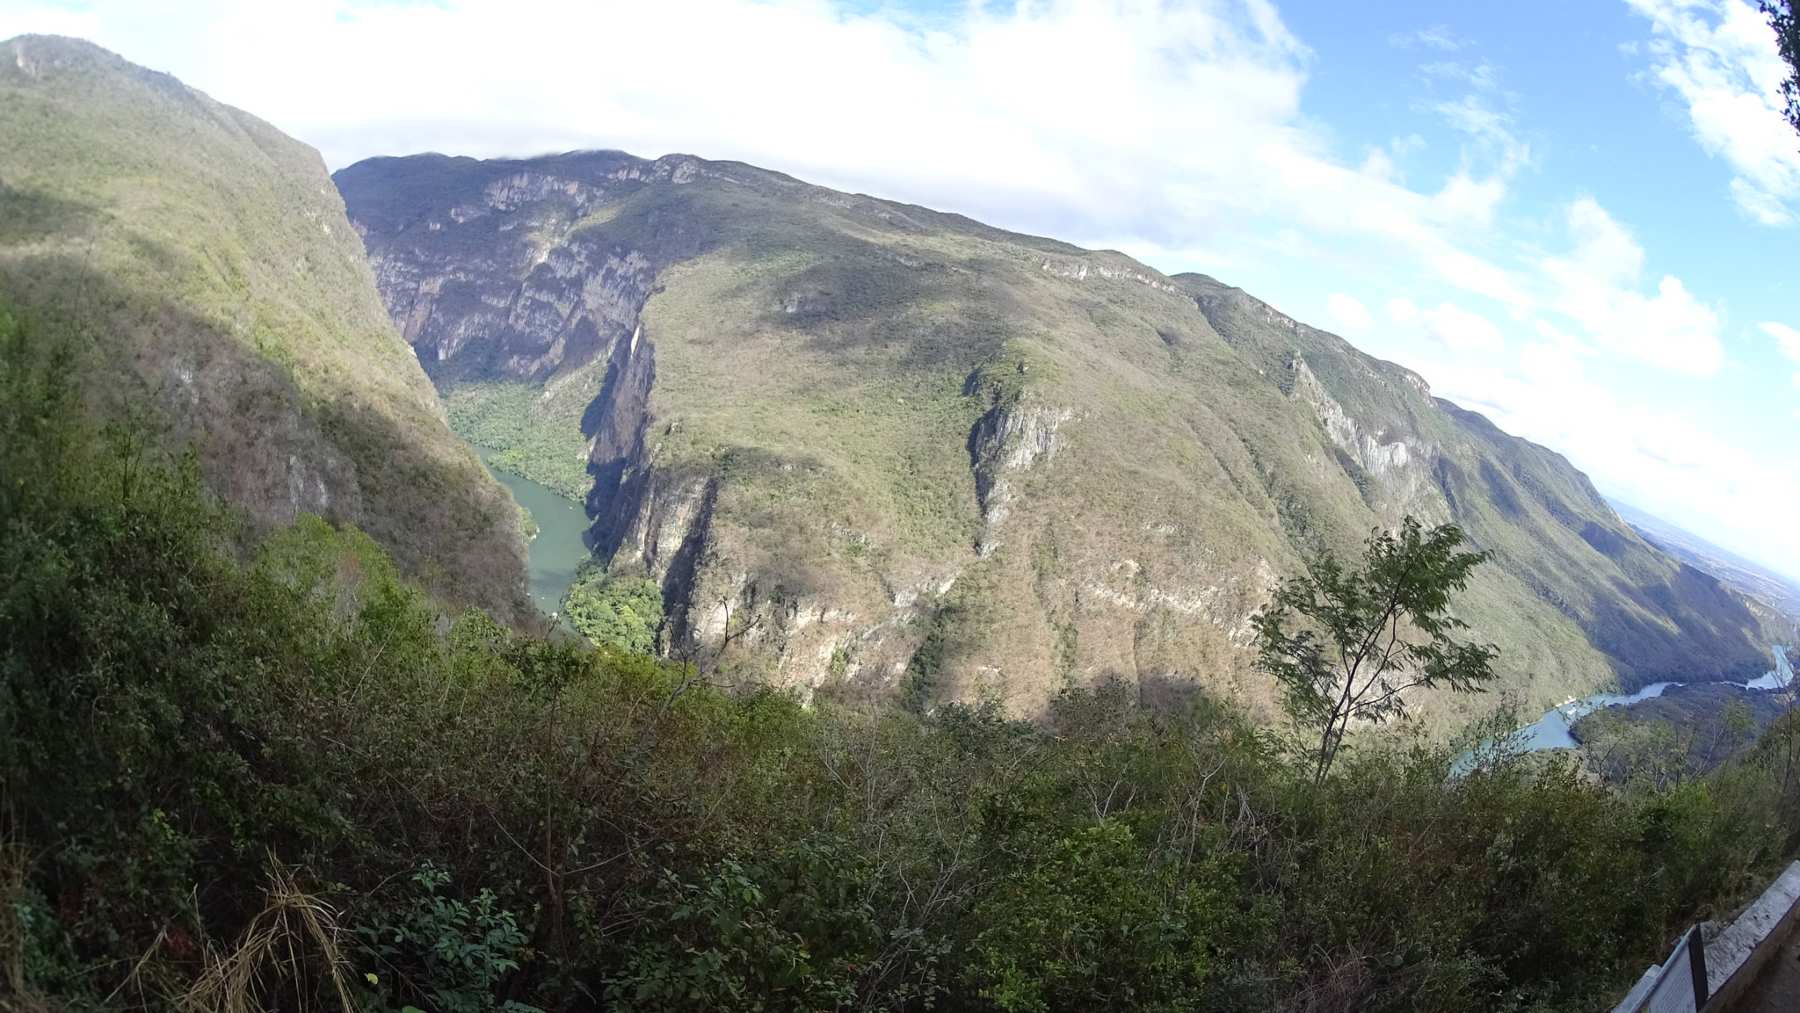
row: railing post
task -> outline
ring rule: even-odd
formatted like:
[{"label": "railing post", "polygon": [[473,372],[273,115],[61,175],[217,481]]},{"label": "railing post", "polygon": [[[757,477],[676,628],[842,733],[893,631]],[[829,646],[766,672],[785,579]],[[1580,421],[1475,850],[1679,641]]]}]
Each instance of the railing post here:
[{"label": "railing post", "polygon": [[1706,1004],[1708,997],[1708,979],[1706,966],[1705,947],[1700,925],[1696,924],[1690,931],[1687,945],[1696,1012]]}]

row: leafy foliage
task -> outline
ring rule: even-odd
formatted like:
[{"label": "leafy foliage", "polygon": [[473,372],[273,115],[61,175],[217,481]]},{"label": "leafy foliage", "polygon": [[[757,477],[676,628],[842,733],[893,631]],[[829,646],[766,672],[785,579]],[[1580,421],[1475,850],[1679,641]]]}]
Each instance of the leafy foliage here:
[{"label": "leafy foliage", "polygon": [[661,931],[653,938],[641,938],[626,950],[622,972],[609,983],[607,996],[616,1008],[628,1010],[833,1008],[853,997],[853,989],[818,974],[803,937],[783,927],[772,911],[760,879],[735,860],[726,859],[692,883],[670,872],[652,902],[661,916]]},{"label": "leafy foliage", "polygon": [[[521,968],[520,958],[526,951],[526,938],[514,913],[501,909],[492,890],[481,889],[470,902],[439,892],[451,883],[448,872],[429,861],[410,877],[411,894],[399,910],[384,912],[376,923],[357,926],[360,955],[369,965],[383,968],[382,973],[370,971],[366,979],[383,999],[391,992],[410,992],[442,1013],[530,1013],[535,1008],[513,1001],[495,1002],[495,988],[507,974]],[[381,1003],[392,1008],[392,1000]]]},{"label": "leafy foliage", "polygon": [[1464,533],[1454,525],[1442,525],[1427,532],[1409,515],[1398,532],[1376,531],[1367,542],[1362,570],[1349,570],[1328,554],[1312,564],[1308,575],[1285,582],[1253,620],[1259,639],[1258,666],[1279,681],[1289,715],[1319,738],[1311,753],[1316,779],[1325,778],[1354,722],[1380,723],[1405,714],[1408,690],[1442,687],[1461,692],[1474,691],[1491,679],[1495,647],[1458,641],[1454,635],[1468,626],[1449,612],[1451,593],[1465,589],[1476,566],[1490,558],[1486,552],[1459,552]]},{"label": "leafy foliage", "polygon": [[971,975],[982,996],[1004,1011],[1118,1008],[1155,1010],[1185,1008],[1207,994],[1213,954],[1228,932],[1235,930],[1229,875],[1222,869],[1183,870],[1163,856],[1147,853],[1127,824],[1109,817],[1051,843],[1039,861],[1022,868],[997,886],[975,915],[979,926]]},{"label": "leafy foliage", "polygon": [[563,599],[563,610],[572,625],[597,646],[610,646],[640,654],[654,654],[663,617],[662,589],[649,577],[607,573],[605,568],[592,563],[585,563]]}]

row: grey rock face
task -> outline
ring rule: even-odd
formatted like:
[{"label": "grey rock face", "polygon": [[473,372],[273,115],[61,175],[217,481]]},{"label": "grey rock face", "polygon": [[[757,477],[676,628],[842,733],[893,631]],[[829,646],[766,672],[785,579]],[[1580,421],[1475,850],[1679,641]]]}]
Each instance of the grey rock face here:
[{"label": "grey rock face", "polygon": [[1074,417],[1073,409],[1032,402],[1022,402],[1009,405],[996,405],[983,415],[969,437],[971,461],[984,522],[984,531],[977,552],[985,557],[997,547],[997,529],[1005,521],[1014,498],[1012,479],[1041,462],[1053,459],[1062,442],[1060,428]]},{"label": "grey rock face", "polygon": [[1427,441],[1382,431],[1371,432],[1351,414],[1323,386],[1303,358],[1295,357],[1290,364],[1294,374],[1293,395],[1310,405],[1334,445],[1354,463],[1363,479],[1364,495],[1381,515],[1395,519],[1410,514],[1432,523],[1442,523],[1451,519],[1447,502],[1432,480],[1431,464],[1439,450]]},{"label": "grey rock face", "polygon": [[[515,241],[477,216],[459,224],[476,231],[491,231],[496,255],[471,261],[437,249],[434,243],[381,242],[368,235],[381,297],[432,379],[505,378],[544,380],[605,354],[633,332],[655,276],[652,261],[639,251],[602,249],[594,242],[557,236],[562,216],[552,217],[548,233],[533,242]],[[582,205],[571,203],[566,214],[574,215]]]},{"label": "grey rock face", "polygon": [[645,451],[645,434],[651,424],[649,398],[655,375],[655,349],[638,328],[633,330],[629,339],[614,344],[601,392],[590,406],[583,428],[589,435],[589,470],[595,479],[587,501],[588,513],[595,521],[592,531],[596,554],[603,559],[612,559],[630,530],[639,526],[646,507],[645,491],[652,465]]},{"label": "grey rock face", "polygon": [[592,482],[585,499],[597,558],[643,569],[662,582],[677,623],[685,623],[686,602],[705,539],[712,483],[706,476],[656,474],[645,441],[653,423],[649,399],[656,372],[654,343],[642,328],[642,313],[663,268],[704,248],[709,238],[690,229],[647,230],[654,241],[643,248],[621,246],[583,228],[590,216],[647,185],[690,183],[707,171],[698,160],[679,155],[649,163],[620,153],[583,153],[558,159],[503,163],[444,158],[426,177],[475,195],[445,206],[435,193],[411,194],[387,175],[396,160],[375,159],[341,171],[336,178],[375,269],[381,299],[441,391],[466,381],[516,380],[542,385],[545,398],[598,376],[580,423]]}]

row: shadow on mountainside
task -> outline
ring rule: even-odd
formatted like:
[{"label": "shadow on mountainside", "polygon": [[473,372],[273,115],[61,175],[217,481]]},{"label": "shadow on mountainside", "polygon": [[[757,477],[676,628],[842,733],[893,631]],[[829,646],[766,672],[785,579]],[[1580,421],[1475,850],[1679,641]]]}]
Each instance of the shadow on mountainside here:
[{"label": "shadow on mountainside", "polygon": [[472,452],[466,461],[437,459],[419,447],[400,420],[354,397],[309,397],[295,382],[287,366],[252,349],[222,327],[168,299],[123,287],[111,276],[68,254],[38,255],[0,248],[0,301],[31,317],[43,333],[72,344],[84,400],[101,420],[121,419],[149,410],[149,424],[173,450],[192,446],[209,489],[244,512],[257,535],[307,512],[360,527],[391,553],[401,568],[447,602],[480,605],[511,621],[528,615],[508,500],[497,486],[487,491]]},{"label": "shadow on mountainside", "polygon": [[71,234],[83,234],[106,217],[101,210],[93,206],[11,186],[0,179],[0,246],[20,245],[53,238],[66,241]]},{"label": "shadow on mountainside", "polygon": [[[1611,584],[1618,597],[1595,597],[1595,615],[1588,629],[1590,641],[1617,663],[1622,686],[1629,691],[1657,681],[1699,682],[1748,681],[1764,674],[1773,666],[1770,645],[1755,642],[1748,633],[1759,625],[1743,601],[1722,587],[1717,580],[1683,563],[1672,581],[1632,585],[1622,578],[1614,578]],[[1652,622],[1630,609],[1628,604],[1669,617],[1676,629]]]}]

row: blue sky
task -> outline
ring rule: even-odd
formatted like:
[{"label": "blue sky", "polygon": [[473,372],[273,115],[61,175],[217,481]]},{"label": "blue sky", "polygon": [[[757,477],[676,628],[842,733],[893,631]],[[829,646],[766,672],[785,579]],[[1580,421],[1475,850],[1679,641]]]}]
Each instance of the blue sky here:
[{"label": "blue sky", "polygon": [[1235,0],[1117,0],[904,4],[864,0],[664,0],[658,4],[528,0],[150,4],[131,0],[0,0],[0,37],[27,30],[82,35],[254,112],[319,148],[332,168],[369,155],[434,150],[490,156],[597,146],[742,159],[831,185],[958,211],[1007,227],[1126,251],[1165,271],[1204,270],[1422,373],[1436,391],[1568,456],[1607,491],[1757,560],[1800,575],[1800,540],[1789,520],[1800,497],[1800,301],[1792,281],[1800,237],[1800,140],[1780,121],[1772,91],[1781,71],[1770,34],[1747,0],[1518,0],[1505,4]]}]

